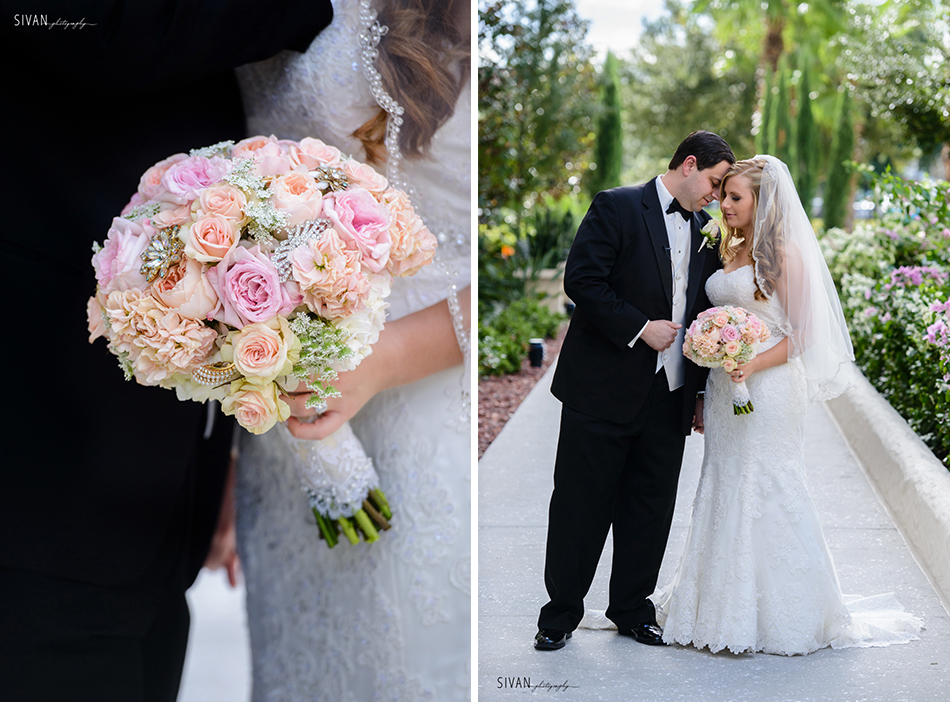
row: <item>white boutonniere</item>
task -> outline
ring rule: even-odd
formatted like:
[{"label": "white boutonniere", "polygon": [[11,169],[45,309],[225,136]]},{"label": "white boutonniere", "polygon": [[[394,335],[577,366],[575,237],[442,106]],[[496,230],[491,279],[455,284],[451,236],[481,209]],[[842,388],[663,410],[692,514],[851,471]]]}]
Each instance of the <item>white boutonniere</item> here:
[{"label": "white boutonniere", "polygon": [[702,228],[701,232],[703,240],[697,252],[701,251],[704,246],[711,249],[715,247],[717,238],[719,234],[719,227],[715,220],[710,219]]}]

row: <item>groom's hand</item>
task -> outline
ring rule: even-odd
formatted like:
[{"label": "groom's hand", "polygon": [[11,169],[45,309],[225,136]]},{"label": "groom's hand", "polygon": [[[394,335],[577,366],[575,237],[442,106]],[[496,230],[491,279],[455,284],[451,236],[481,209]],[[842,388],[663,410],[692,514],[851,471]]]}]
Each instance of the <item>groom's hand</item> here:
[{"label": "groom's hand", "polygon": [[652,348],[657,351],[663,351],[669,348],[673,343],[676,337],[677,332],[683,325],[666,320],[651,320],[647,324],[641,336],[642,339]]}]

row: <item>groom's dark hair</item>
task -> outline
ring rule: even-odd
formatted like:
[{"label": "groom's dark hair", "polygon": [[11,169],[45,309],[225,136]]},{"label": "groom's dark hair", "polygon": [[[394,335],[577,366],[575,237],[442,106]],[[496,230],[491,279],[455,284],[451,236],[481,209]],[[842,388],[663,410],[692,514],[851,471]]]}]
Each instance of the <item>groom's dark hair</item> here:
[{"label": "groom's dark hair", "polygon": [[725,140],[717,134],[708,131],[700,130],[689,134],[678,146],[669,164],[669,169],[673,170],[677,168],[691,155],[696,158],[698,170],[703,170],[715,166],[723,161],[727,161],[730,165],[735,163],[736,159],[731,148]]}]

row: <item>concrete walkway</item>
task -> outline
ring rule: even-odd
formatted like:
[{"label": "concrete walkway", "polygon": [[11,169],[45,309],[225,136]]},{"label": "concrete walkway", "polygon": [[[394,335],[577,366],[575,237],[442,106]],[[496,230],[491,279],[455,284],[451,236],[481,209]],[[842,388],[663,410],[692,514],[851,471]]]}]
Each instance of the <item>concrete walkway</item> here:
[{"label": "concrete walkway", "polygon": [[[538,652],[532,646],[538,611],[547,600],[542,576],[548,504],[552,489],[560,404],[549,392],[553,366],[530,394],[482,458],[478,470],[478,701],[515,700],[527,694],[570,700],[753,702],[943,702],[950,699],[950,617],[873,491],[860,466],[823,406],[813,406],[806,418],[808,478],[844,593],[867,595],[895,592],[906,609],[923,618],[926,628],[917,642],[885,648],[835,650],[825,649],[804,657],[715,654],[684,647],[647,647],[609,631],[580,630],[562,651]],[[692,500],[698,481],[703,451],[702,436],[688,438],[670,544],[659,578],[660,585],[669,581],[684,544]],[[586,605],[593,609],[605,609],[611,546],[610,537]]]}]

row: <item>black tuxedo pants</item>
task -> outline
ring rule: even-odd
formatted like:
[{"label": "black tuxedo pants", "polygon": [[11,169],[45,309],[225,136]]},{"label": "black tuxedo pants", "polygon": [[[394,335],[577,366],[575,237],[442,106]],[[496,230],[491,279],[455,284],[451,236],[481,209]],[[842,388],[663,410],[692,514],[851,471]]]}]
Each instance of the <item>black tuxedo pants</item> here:
[{"label": "black tuxedo pants", "polygon": [[613,527],[613,555],[607,616],[623,630],[641,623],[655,621],[655,609],[648,597],[655,589],[670,530],[685,440],[681,430],[683,388],[670,392],[664,369],[655,375],[649,395],[637,417],[630,423],[613,423],[563,407],[554,476],[555,485],[550,504],[545,567],[545,582],[550,601],[540,610],[539,627],[573,632],[584,614],[584,599],[590,589],[609,529]]}]

